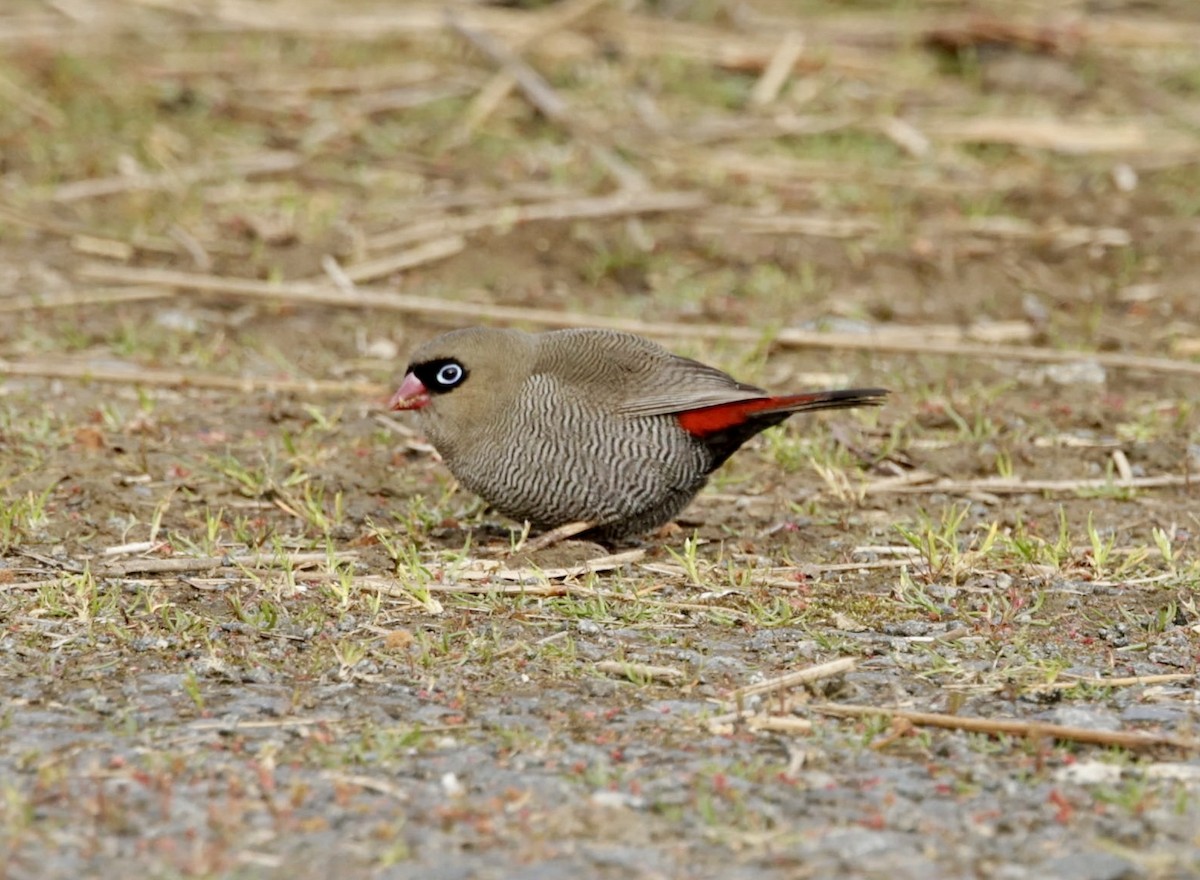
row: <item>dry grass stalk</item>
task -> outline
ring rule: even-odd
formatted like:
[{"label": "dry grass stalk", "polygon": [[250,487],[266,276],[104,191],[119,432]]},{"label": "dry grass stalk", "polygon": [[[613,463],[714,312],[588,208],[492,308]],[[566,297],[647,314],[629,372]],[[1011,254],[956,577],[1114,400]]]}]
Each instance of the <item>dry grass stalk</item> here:
[{"label": "dry grass stalk", "polygon": [[[447,146],[451,148],[464,144],[511,92],[517,81],[511,70],[502,67],[473,98],[447,139]],[[566,0],[543,13],[533,28],[513,44],[513,52],[520,52],[547,36],[569,27],[609,0]]]},{"label": "dry grass stalk", "polygon": [[707,719],[706,726],[714,735],[731,735],[739,726],[751,732],[759,731],[798,734],[810,734],[814,726],[811,720],[789,716],[771,715],[754,710],[745,709],[721,714]]},{"label": "dry grass stalk", "polygon": [[790,30],[783,38],[760,77],[756,82],[750,94],[750,104],[757,107],[764,107],[775,102],[791,74],[804,49],[804,39],[802,33]]},{"label": "dry grass stalk", "polygon": [[[767,117],[720,116],[703,118],[691,123],[683,122],[669,128],[674,142],[670,152],[676,153],[678,142],[694,146],[751,140],[771,140],[787,136],[807,137],[854,129],[863,125],[862,116],[814,114],[801,115],[785,110],[780,110]],[[668,123],[662,121],[655,128],[661,132],[668,130]],[[745,159],[752,163],[757,156],[743,154]]]},{"label": "dry grass stalk", "polygon": [[[479,560],[479,569],[459,571],[454,574],[456,578],[462,580],[478,580],[537,581],[560,580],[581,577],[588,574],[614,570],[638,561],[644,557],[646,550],[639,548],[594,558],[573,566],[549,568],[525,567],[512,569],[502,567],[497,560]],[[574,523],[568,525],[589,527],[589,524]]]},{"label": "dry grass stalk", "polygon": [[491,208],[459,216],[437,218],[412,224],[393,231],[378,234],[367,239],[367,247],[371,250],[388,249],[435,237],[453,234],[465,234],[485,230],[501,231],[534,222],[563,222],[573,220],[613,218],[655,213],[696,210],[707,206],[708,200],[704,194],[696,191],[650,191],[646,192],[622,192],[604,196],[568,198]]},{"label": "dry grass stalk", "polygon": [[1193,751],[1200,749],[1200,742],[1190,739],[1137,731],[1112,731],[1012,719],[988,719],[869,706],[822,704],[810,706],[812,711],[839,717],[868,717],[881,716],[906,721],[915,725],[983,733],[995,736],[1005,735],[1032,738],[1051,738],[1059,740],[1133,749],[1164,747]]},{"label": "dry grass stalk", "polygon": [[283,729],[299,727],[329,726],[340,728],[345,726],[347,720],[342,717],[318,717],[314,718],[294,718],[251,720],[236,718],[216,720],[198,720],[187,724],[190,730],[218,730],[231,732],[240,729]]},{"label": "dry grass stalk", "polygon": [[1074,676],[1065,675],[1058,681],[1033,684],[1022,688],[1025,692],[1049,692],[1072,689],[1083,686],[1101,688],[1132,687],[1195,680],[1198,675],[1190,673],[1168,673],[1139,676],[1115,677],[1110,678]]},{"label": "dry grass stalk", "polygon": [[252,248],[243,242],[228,240],[213,240],[201,242],[180,226],[174,224],[166,236],[152,235],[142,231],[133,232],[127,241],[107,235],[98,239],[93,230],[80,223],[63,222],[52,217],[20,210],[9,205],[0,204],[0,220],[22,227],[71,239],[72,247],[83,252],[96,252],[90,244],[98,244],[100,252],[108,256],[115,254],[123,259],[126,254],[137,251],[176,256],[183,248],[201,271],[208,271],[208,255],[214,253],[232,257],[247,258]]},{"label": "dry grass stalk", "polygon": [[[1036,184],[1035,180],[1024,173],[1012,172],[1001,181],[979,174],[932,175],[923,167],[912,168],[872,165],[835,159],[807,158],[752,153],[731,147],[712,149],[693,149],[686,154],[686,162],[693,172],[720,180],[748,180],[758,184],[794,186],[797,180],[820,182],[843,182],[941,195],[986,194],[993,195]],[[840,120],[823,130],[851,128],[855,120]],[[817,118],[808,127],[820,131],[821,121]]]},{"label": "dry grass stalk", "polygon": [[[1011,216],[990,216],[986,217],[968,217],[950,221],[943,219],[919,224],[916,237],[935,240],[953,236],[975,236],[1014,241],[1045,241],[1061,251],[1079,247],[1097,247],[1114,248],[1128,246],[1132,240],[1130,231],[1117,227],[1090,227],[1051,222],[1042,224]],[[832,217],[822,214],[807,215],[753,212],[735,209],[711,210],[696,226],[697,231],[709,235],[724,235],[730,227],[747,234],[792,235],[839,239],[855,239],[873,236],[880,232],[881,226],[876,220],[850,217]]]},{"label": "dry grass stalk", "polygon": [[1114,468],[1122,484],[1130,484],[1135,478],[1132,468],[1124,451],[1118,448],[1112,450],[1111,457]]},{"label": "dry grass stalk", "polygon": [[549,83],[511,50],[481,27],[468,25],[456,16],[450,15],[447,20],[450,27],[510,76],[527,100],[534,108],[549,120],[569,129],[571,125],[567,103]]},{"label": "dry grass stalk", "polygon": [[1112,123],[1072,122],[1056,119],[990,117],[978,117],[967,119],[926,120],[922,128],[932,139],[954,144],[969,143],[994,143],[1049,150],[1072,155],[1100,153],[1134,154],[1146,152],[1159,156],[1172,152],[1194,151],[1196,147],[1194,139],[1158,131],[1152,132],[1134,122]]},{"label": "dry grass stalk", "polygon": [[714,212],[697,224],[697,230],[709,235],[727,235],[731,227],[742,233],[756,233],[778,235],[797,235],[821,238],[854,239],[879,233],[880,225],[876,220],[847,218],[836,218],[822,215],[759,214],[727,211]]},{"label": "dry grass stalk", "polygon": [[910,122],[895,116],[887,116],[877,121],[879,131],[901,149],[915,158],[924,158],[931,152],[932,144],[925,134]]},{"label": "dry grass stalk", "polygon": [[753,733],[760,731],[765,731],[771,734],[811,734],[813,725],[808,718],[793,718],[789,716],[773,716],[752,710],[745,710],[738,712],[729,712],[708,719],[706,725],[709,731],[718,736],[729,736],[740,727]]},{"label": "dry grass stalk", "polygon": [[843,674],[852,670],[856,664],[856,659],[849,657],[843,657],[775,677],[766,681],[741,687],[731,692],[726,702],[739,704],[748,697],[790,688]]},{"label": "dry grass stalk", "polygon": [[1010,55],[1038,53],[1051,54],[1073,59],[1085,46],[1093,53],[1112,55],[1123,50],[1125,55],[1135,58],[1143,53],[1135,50],[1151,47],[1173,53],[1177,47],[1194,47],[1200,40],[1200,28],[1193,24],[1178,20],[1138,20],[1103,14],[1092,14],[1064,23],[1043,18],[1023,21],[984,13],[951,23],[937,22],[924,33],[922,41],[928,47],[953,55],[986,47],[995,56],[997,48],[1007,49]]},{"label": "dry grass stalk", "polygon": [[[331,38],[378,40],[396,36],[437,38],[444,30],[446,22],[446,4],[442,2],[420,2],[416,0],[380,7],[379,11],[357,12],[350,10],[331,16],[325,4],[311,4],[307,9],[299,4],[291,4],[287,17],[253,0],[224,0],[219,4],[206,9],[206,14],[223,27],[231,26],[268,32],[316,35],[326,39]],[[518,41],[536,25],[523,13],[486,6],[464,4],[455,12],[469,25],[486,29],[509,41]],[[137,3],[154,7],[172,9],[177,5],[175,0],[131,0]]]},{"label": "dry grass stalk", "polygon": [[301,380],[237,377],[150,369],[135,367],[125,370],[104,369],[81,364],[15,362],[0,360],[0,376],[19,376],[120,384],[224,391],[247,394],[261,392],[329,396],[358,396],[366,398],[383,398],[390,389],[386,386],[367,383],[326,380]]},{"label": "dry grass stalk", "polygon": [[937,480],[915,484],[904,478],[891,478],[867,484],[863,487],[866,494],[914,494],[947,493],[961,494],[983,492],[1000,495],[1046,492],[1075,492],[1189,486],[1195,481],[1190,475],[1167,475],[1124,478],[1089,478],[1058,480],[1017,479],[1000,477],[971,480]]},{"label": "dry grass stalk", "polygon": [[[431,593],[458,595],[479,595],[483,596],[500,595],[539,597],[551,597],[572,595],[588,597],[602,595],[607,599],[621,598],[620,596],[610,595],[564,583],[522,583],[518,584],[480,583],[439,583],[430,583],[425,588]],[[410,596],[410,592],[401,589],[390,583],[377,583],[377,579],[363,579],[355,584],[393,596]]]},{"label": "dry grass stalk", "polygon": [[[437,82],[445,77],[445,71],[429,61],[417,60],[389,64],[376,62],[367,67],[307,69],[301,77],[294,69],[282,70],[274,67],[264,70],[251,70],[240,72],[235,85],[241,91],[258,94],[269,93],[308,95],[324,92],[336,92],[355,95]],[[227,72],[228,59],[216,58],[213,64],[188,65],[187,73],[212,75]],[[184,72],[174,64],[170,72],[178,74]]]},{"label": "dry grass stalk", "polygon": [[669,667],[620,661],[601,661],[596,664],[596,669],[603,673],[623,677],[635,682],[655,681],[670,684],[679,684],[688,677],[683,671],[673,667]]},{"label": "dry grass stalk", "polygon": [[[323,777],[338,786],[349,785],[388,796],[399,802],[405,803],[411,800],[411,793],[400,786],[385,780],[363,775],[336,773],[328,770]],[[420,727],[422,733],[457,730],[471,726],[469,725],[442,725],[431,727]]]},{"label": "dry grass stalk", "polygon": [[[610,13],[599,18],[604,29],[629,57],[642,58],[678,57],[747,74],[763,74],[778,53],[778,28],[751,34],[736,33],[724,28],[672,21],[664,18],[622,13]],[[805,70],[834,70],[879,80],[891,75],[891,68],[880,60],[878,53],[857,48],[844,39],[839,41],[835,51],[821,58],[804,59],[798,56],[793,65],[801,64]],[[803,27],[811,42],[827,45],[826,34],[814,37],[813,27],[795,18],[792,30]]]},{"label": "dry grass stalk", "polygon": [[352,282],[358,283],[370,281],[448,258],[462,252],[466,246],[466,239],[461,235],[456,234],[441,238],[431,239],[409,249],[352,264],[343,268],[344,275]]},{"label": "dry grass stalk", "polygon": [[15,591],[35,591],[43,588],[47,589],[60,587],[62,583],[61,577],[53,579],[46,579],[31,581],[5,582],[0,584],[0,592]]},{"label": "dry grass stalk", "polygon": [[910,567],[920,567],[923,560],[911,559],[894,559],[858,562],[810,565],[806,564],[797,568],[803,571],[811,571],[817,574],[828,574],[842,572],[863,571]]},{"label": "dry grass stalk", "polygon": [[986,15],[974,15],[965,21],[937,26],[925,35],[924,42],[927,46],[947,52],[959,52],[978,49],[1012,48],[1032,52],[1070,56],[1077,51],[1082,39],[1082,29],[1072,26],[1049,26],[1044,23],[1002,19]]},{"label": "dry grass stalk", "polygon": [[[417,86],[377,93],[355,96],[350,107],[361,116],[372,116],[408,110],[427,104],[458,96],[470,92],[471,86],[467,83],[443,82],[435,85]],[[327,131],[327,138],[344,137],[347,123],[343,122]],[[353,124],[362,125],[360,120]],[[310,148],[313,142],[309,142]]]},{"label": "dry grass stalk", "polygon": [[941,225],[937,228],[923,231],[931,237],[952,234],[970,234],[986,236],[1012,241],[1045,241],[1062,250],[1083,246],[1124,247],[1132,244],[1132,236],[1128,230],[1118,227],[1093,227],[1070,225],[1057,221],[1039,223],[1013,216],[965,217],[962,222],[954,226]]},{"label": "dry grass stalk", "polygon": [[67,203],[135,191],[180,189],[206,180],[219,180],[282,173],[295,170],[306,160],[301,154],[284,151],[276,151],[231,159],[227,161],[176,169],[166,172],[125,175],[76,181],[58,186],[52,195],[53,201]]},{"label": "dry grass stalk", "polygon": [[99,576],[122,576],[134,573],[146,574],[187,573],[210,571],[219,568],[237,568],[254,571],[276,571],[332,562],[357,559],[357,555],[353,552],[325,553],[310,552],[290,554],[285,556],[257,554],[222,556],[218,557],[156,558],[135,559],[117,563],[108,563],[98,566],[93,572]]},{"label": "dry grass stalk", "polygon": [[211,271],[213,263],[212,257],[202,242],[189,231],[177,223],[172,225],[169,231],[169,237],[181,247],[191,258],[197,270],[203,272]]},{"label": "dry grass stalk", "polygon": [[151,540],[145,541],[134,542],[107,547],[102,551],[103,555],[110,556],[126,555],[151,552],[164,549],[167,545],[152,538]]},{"label": "dry grass stalk", "polygon": [[620,187],[625,190],[644,191],[650,187],[645,177],[606,145],[600,142],[595,132],[590,131],[570,112],[569,105],[550,85],[545,79],[528,65],[515,53],[480,27],[473,27],[463,23],[457,16],[451,15],[448,20],[452,29],[482,52],[511,77],[523,95],[539,112],[586,146],[596,160],[613,176]]},{"label": "dry grass stalk", "polygon": [[[753,614],[715,603],[677,602],[645,598],[645,591],[638,593],[635,598],[644,603],[648,608],[689,613],[713,614],[743,621],[751,622],[757,619]],[[605,595],[606,600],[614,596]]]},{"label": "dry grass stalk", "polygon": [[103,305],[168,298],[175,295],[173,291],[167,288],[139,287],[116,287],[110,288],[98,287],[89,290],[58,294],[42,295],[23,295],[0,299],[0,314],[64,308],[77,308],[82,306]]},{"label": "dry grass stalk", "polygon": [[752,732],[760,731],[777,733],[798,734],[810,734],[814,726],[812,722],[806,719],[781,716],[763,715],[759,714],[746,717],[743,722],[748,730]]},{"label": "dry grass stalk", "polygon": [[73,237],[70,243],[72,250],[84,255],[123,262],[129,261],[135,254],[135,247],[128,242],[116,239],[85,234],[78,234]]},{"label": "dry grass stalk", "polygon": [[89,231],[81,224],[67,222],[51,217],[40,214],[34,214],[7,204],[0,203],[0,220],[16,226],[48,233],[64,237],[68,237]]}]

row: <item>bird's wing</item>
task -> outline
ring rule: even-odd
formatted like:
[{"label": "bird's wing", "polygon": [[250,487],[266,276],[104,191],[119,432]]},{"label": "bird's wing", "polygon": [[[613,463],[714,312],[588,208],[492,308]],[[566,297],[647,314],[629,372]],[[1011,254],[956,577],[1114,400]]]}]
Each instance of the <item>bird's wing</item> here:
[{"label": "bird's wing", "polygon": [[651,416],[677,413],[766,397],[766,391],[739,382],[720,370],[697,361],[676,355],[648,339],[617,331],[596,329],[568,329],[541,334],[541,354],[533,373],[543,372],[592,401],[602,401],[605,407],[625,416]]},{"label": "bird's wing", "polygon": [[759,399],[767,396],[767,392],[758,387],[738,382],[720,370],[690,359],[673,356],[669,362],[663,365],[652,382],[637,383],[618,407],[620,414],[632,416],[649,416],[681,413],[699,409]]}]

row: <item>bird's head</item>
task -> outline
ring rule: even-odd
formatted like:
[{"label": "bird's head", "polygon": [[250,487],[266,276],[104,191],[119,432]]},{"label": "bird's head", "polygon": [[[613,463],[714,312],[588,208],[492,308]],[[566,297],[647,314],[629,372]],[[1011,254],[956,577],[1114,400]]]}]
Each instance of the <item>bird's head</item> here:
[{"label": "bird's head", "polygon": [[410,363],[401,385],[389,401],[389,408],[394,411],[411,410],[418,410],[430,404],[435,395],[448,393],[466,382],[469,377],[468,369],[457,358],[448,357]]},{"label": "bird's head", "polygon": [[392,411],[417,410],[460,426],[470,425],[509,403],[526,375],[535,355],[536,342],[533,336],[519,331],[488,328],[470,328],[441,335],[423,344],[413,352],[403,380],[388,404]]}]

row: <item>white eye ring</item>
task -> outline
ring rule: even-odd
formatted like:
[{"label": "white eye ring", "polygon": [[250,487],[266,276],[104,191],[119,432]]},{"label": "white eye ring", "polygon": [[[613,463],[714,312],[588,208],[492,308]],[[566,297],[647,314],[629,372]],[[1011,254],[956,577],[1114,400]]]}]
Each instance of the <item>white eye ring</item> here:
[{"label": "white eye ring", "polygon": [[435,377],[438,384],[449,387],[455,385],[460,382],[463,376],[463,368],[454,362],[443,366],[439,369]]}]

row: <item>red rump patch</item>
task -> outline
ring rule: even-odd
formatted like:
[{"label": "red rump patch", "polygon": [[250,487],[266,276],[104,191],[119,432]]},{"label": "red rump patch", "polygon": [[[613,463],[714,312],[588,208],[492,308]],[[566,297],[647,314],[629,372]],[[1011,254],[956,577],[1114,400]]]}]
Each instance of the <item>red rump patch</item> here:
[{"label": "red rump patch", "polygon": [[766,411],[782,411],[807,408],[821,401],[823,394],[801,394],[739,401],[682,412],[677,417],[681,426],[690,433],[698,437],[703,437],[744,423],[756,413]]}]

